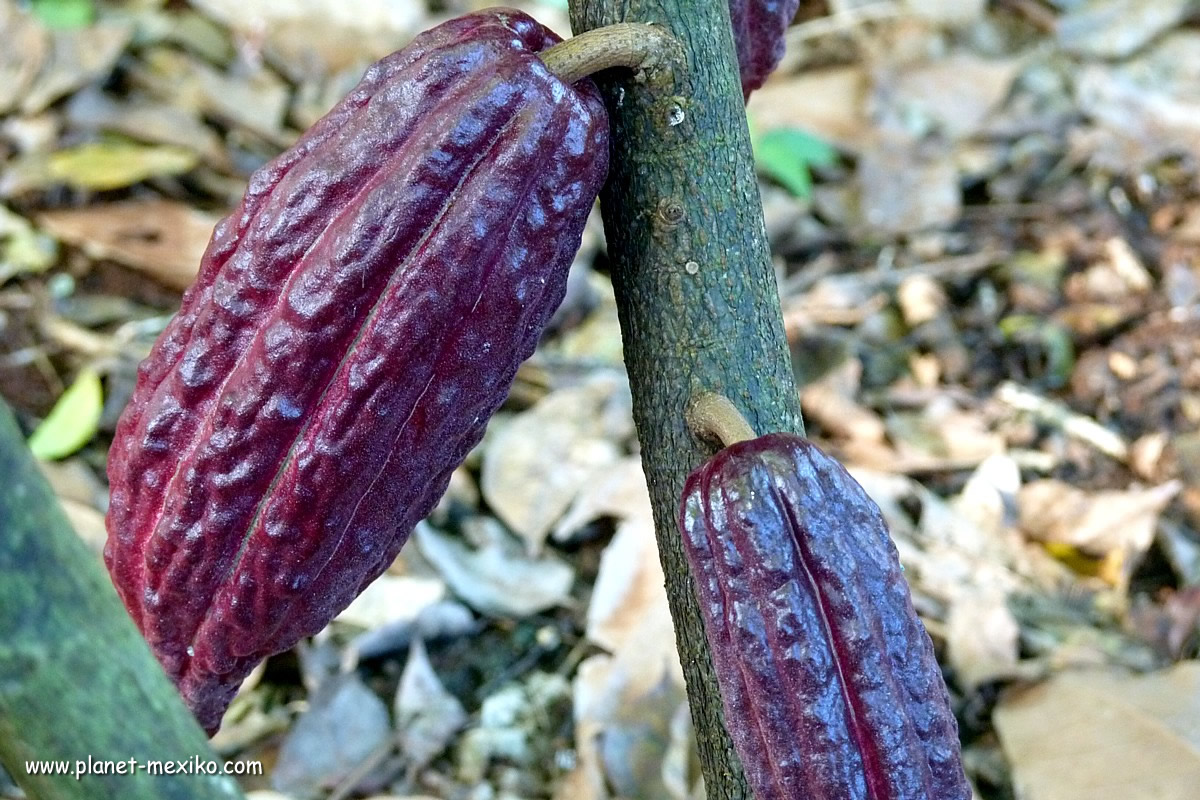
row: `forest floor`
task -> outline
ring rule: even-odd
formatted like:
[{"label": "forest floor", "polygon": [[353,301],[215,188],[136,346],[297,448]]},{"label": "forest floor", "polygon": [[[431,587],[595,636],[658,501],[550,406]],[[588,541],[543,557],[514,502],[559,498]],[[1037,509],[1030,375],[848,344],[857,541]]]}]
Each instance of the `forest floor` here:
[{"label": "forest floor", "polygon": [[[883,509],[949,685],[971,780],[986,800],[1191,799],[1200,780],[1200,145],[1200,30],[1187,0],[805,0],[779,71],[748,103],[784,316],[810,437],[844,461]],[[640,463],[598,215],[573,268],[568,298],[488,433],[391,569],[323,633],[253,673],[213,742],[226,758],[262,761],[267,774],[243,782],[258,797],[681,799],[703,796]],[[17,412],[78,532],[99,555],[104,539],[106,450],[142,358],[179,304],[217,220],[237,204],[251,172],[283,149],[352,87],[367,65],[442,19],[488,5],[465,0],[426,3],[238,0],[35,3],[32,12],[0,0],[0,394]],[[565,36],[565,2],[515,3]],[[22,796],[0,772],[0,798]]]}]

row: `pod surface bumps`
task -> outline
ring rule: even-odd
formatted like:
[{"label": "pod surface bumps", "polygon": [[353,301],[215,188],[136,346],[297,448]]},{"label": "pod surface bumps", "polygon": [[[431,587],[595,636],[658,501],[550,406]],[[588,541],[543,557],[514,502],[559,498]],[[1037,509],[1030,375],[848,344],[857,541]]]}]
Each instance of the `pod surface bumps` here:
[{"label": "pod surface bumps", "polygon": [[105,561],[129,612],[202,724],[212,732],[244,676],[262,659],[319,630],[390,564],[412,529],[442,495],[451,473],[476,443],[563,296],[567,272],[607,170],[609,123],[591,82],[567,85],[549,72],[536,55],[559,38],[520,11],[493,9],[447,21],[371,67],[357,87],[288,150],[254,174],[240,206],[218,225],[183,305],[139,369],[136,390],[118,425],[108,464],[111,493]]},{"label": "pod surface bumps", "polygon": [[688,476],[681,505],[680,523],[724,704],[726,722],[757,800],[969,800],[971,792],[961,765],[956,722],[930,640],[914,610],[897,555],[878,507],[839,463],[799,436],[772,434],[727,447]]}]

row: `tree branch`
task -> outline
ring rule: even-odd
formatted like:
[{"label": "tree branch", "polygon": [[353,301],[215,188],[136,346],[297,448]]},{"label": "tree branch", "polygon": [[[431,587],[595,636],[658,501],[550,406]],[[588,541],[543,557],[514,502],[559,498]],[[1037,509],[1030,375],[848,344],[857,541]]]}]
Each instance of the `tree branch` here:
[{"label": "tree branch", "polygon": [[677,516],[684,478],[712,453],[688,432],[684,412],[690,398],[706,390],[727,396],[758,432],[803,432],[759,198],[726,0],[571,0],[572,23],[576,33],[619,22],[660,23],[683,44],[686,66],[660,81],[638,82],[636,75],[616,70],[596,75],[612,119],[612,167],[601,200],[642,455],[654,507],[657,535],[709,800],[751,797],[722,719],[722,709],[700,616],[679,537]]}]

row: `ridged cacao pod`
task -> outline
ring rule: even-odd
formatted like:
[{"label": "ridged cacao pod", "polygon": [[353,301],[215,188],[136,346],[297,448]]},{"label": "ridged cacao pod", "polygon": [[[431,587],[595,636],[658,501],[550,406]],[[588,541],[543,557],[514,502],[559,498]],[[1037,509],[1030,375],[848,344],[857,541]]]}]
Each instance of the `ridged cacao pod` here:
[{"label": "ridged cacao pod", "polygon": [[748,97],[752,91],[762,86],[766,79],[779,63],[785,51],[785,34],[796,14],[799,6],[799,0],[730,0],[729,7],[744,96]]},{"label": "ridged cacao pod", "polygon": [[392,562],[411,530],[443,494],[450,474],[476,443],[563,296],[567,272],[607,170],[608,122],[592,84],[565,85],[535,55],[560,39],[520,11],[496,9],[449,20],[370,68],[358,86],[290,149],[253,174],[243,201],[215,230],[195,284],[139,371],[135,392],[117,427],[108,465],[111,493],[105,560],[125,605],[201,723],[212,732],[241,681],[258,661],[319,630]]},{"label": "ridged cacao pod", "polygon": [[966,800],[972,795],[961,764],[956,722],[929,638],[915,612],[896,552],[878,507],[843,467],[802,437],[774,434],[729,446],[689,476],[679,514],[684,546],[691,566],[725,710],[726,723],[757,800],[861,799],[880,800]]}]

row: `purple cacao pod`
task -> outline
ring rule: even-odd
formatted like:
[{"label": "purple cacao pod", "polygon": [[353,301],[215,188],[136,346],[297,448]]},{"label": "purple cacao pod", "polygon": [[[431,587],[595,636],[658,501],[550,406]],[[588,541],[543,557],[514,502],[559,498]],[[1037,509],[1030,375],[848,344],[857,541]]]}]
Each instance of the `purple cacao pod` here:
[{"label": "purple cacao pod", "polygon": [[729,7],[744,97],[748,97],[752,91],[761,87],[769,75],[779,63],[785,51],[785,34],[796,14],[799,6],[799,0],[730,0]]},{"label": "purple cacao pod", "polygon": [[680,523],[724,705],[726,723],[757,800],[968,800],[972,795],[961,764],[956,722],[929,637],[915,613],[894,545],[878,507],[843,467],[802,437],[773,434],[729,446],[688,476],[681,506]]},{"label": "purple cacao pod", "polygon": [[201,723],[213,732],[240,682],[258,661],[319,630],[390,564],[414,527],[444,492],[450,474],[476,443],[563,296],[567,273],[607,169],[609,123],[591,82],[568,85],[549,72],[536,54],[560,39],[517,10],[494,9],[447,21],[371,67],[359,85],[290,149],[253,174],[241,205],[218,225],[182,307],[140,368],[135,392],[118,425],[107,468],[112,488],[105,561],[130,614]]}]

